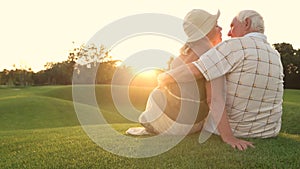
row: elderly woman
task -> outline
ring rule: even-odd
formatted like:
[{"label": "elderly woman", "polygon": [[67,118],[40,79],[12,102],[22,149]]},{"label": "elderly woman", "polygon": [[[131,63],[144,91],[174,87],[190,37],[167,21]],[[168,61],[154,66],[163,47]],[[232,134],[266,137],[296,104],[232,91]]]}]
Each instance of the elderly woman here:
[{"label": "elderly woman", "polygon": [[[138,135],[148,134],[151,133],[156,134],[183,135],[192,134],[200,131],[203,125],[205,119],[208,113],[209,108],[208,108],[210,92],[210,84],[203,80],[198,80],[194,79],[193,81],[187,81],[183,83],[174,83],[170,84],[164,88],[157,88],[153,90],[149,97],[145,111],[139,116],[139,121],[143,127],[130,128],[126,132],[127,134]],[[194,9],[187,14],[184,19],[183,27],[188,39],[184,45],[180,50],[180,55],[171,63],[171,70],[180,66],[186,66],[186,64],[198,60],[201,55],[217,44],[222,40],[221,28],[217,23],[220,14],[219,10],[215,16],[201,9]],[[186,78],[190,80],[194,78]]]}]

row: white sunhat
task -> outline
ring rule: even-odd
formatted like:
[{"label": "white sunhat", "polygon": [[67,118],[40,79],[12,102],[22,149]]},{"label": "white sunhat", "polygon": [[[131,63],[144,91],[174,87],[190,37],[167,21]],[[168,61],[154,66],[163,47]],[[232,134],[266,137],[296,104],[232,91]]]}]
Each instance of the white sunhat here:
[{"label": "white sunhat", "polygon": [[202,38],[208,34],[212,29],[216,23],[220,15],[220,13],[219,9],[216,15],[213,15],[201,9],[193,9],[185,16],[183,24],[183,28],[185,32],[188,37],[187,42],[191,42],[196,41]]}]

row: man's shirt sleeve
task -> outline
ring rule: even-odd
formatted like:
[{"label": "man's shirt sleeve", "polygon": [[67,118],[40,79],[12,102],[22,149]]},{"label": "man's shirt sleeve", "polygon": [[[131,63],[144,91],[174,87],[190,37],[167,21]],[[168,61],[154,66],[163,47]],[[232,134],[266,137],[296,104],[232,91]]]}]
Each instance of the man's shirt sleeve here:
[{"label": "man's shirt sleeve", "polygon": [[200,57],[197,61],[193,62],[193,63],[199,70],[203,75],[207,81],[210,81],[217,78],[222,76],[233,70],[235,65],[238,65],[235,63],[242,61],[242,57],[244,57],[244,54],[239,40],[231,40],[229,41],[225,41],[213,48],[208,51]]}]

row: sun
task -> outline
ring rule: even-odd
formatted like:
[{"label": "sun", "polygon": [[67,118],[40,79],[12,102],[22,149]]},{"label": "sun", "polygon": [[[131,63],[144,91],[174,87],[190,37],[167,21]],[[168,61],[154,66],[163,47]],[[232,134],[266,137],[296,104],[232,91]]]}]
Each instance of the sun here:
[{"label": "sun", "polygon": [[157,86],[157,77],[160,72],[161,74],[161,71],[160,70],[152,69],[151,70],[147,70],[137,73],[136,74],[132,80],[131,83],[131,85],[138,86]]},{"label": "sun", "polygon": [[157,75],[157,71],[155,70],[146,70],[148,71],[141,72],[138,76],[145,78],[150,78],[151,79],[156,77]]}]

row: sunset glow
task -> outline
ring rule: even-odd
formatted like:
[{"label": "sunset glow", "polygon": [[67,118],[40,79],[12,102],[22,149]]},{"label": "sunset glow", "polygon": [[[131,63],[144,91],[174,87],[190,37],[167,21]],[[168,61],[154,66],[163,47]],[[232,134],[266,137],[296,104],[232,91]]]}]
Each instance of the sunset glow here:
[{"label": "sunset glow", "polygon": [[150,70],[143,72],[138,75],[139,76],[148,79],[146,78],[152,79],[157,77],[157,71],[153,70]]},{"label": "sunset glow", "polygon": [[145,70],[147,71],[140,72],[135,75],[131,82],[131,85],[134,86],[150,86],[152,87],[157,86],[157,77],[160,72],[161,74],[161,71],[159,70]]}]

